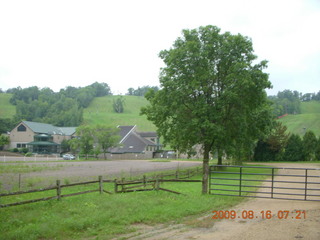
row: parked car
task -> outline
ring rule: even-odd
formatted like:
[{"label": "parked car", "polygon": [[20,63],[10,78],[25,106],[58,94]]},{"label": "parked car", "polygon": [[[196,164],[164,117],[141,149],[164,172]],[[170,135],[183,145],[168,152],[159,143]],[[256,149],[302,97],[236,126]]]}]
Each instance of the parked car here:
[{"label": "parked car", "polygon": [[75,160],[75,156],[71,154],[64,154],[63,157],[64,160]]}]

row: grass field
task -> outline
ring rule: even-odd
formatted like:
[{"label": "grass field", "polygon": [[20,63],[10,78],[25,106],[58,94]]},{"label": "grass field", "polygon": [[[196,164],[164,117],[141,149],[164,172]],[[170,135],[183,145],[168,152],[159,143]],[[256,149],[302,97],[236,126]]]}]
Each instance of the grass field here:
[{"label": "grass field", "polygon": [[140,116],[140,111],[141,107],[145,106],[149,103],[144,97],[130,96],[121,96],[125,99],[124,108],[124,113],[114,113],[112,105],[114,100],[120,96],[107,96],[103,97],[95,98],[88,108],[84,109],[84,122],[88,124],[106,124],[111,126],[124,125],[137,125],[139,131],[155,131],[156,129],[154,125],[149,121],[147,120],[146,116]]},{"label": "grass field", "polygon": [[[184,195],[178,195],[171,193],[162,191],[140,192],[117,194],[106,194],[92,193],[84,195],[64,198],[61,201],[53,200],[14,207],[0,209],[0,226],[1,232],[0,239],[110,239],[116,235],[134,232],[135,230],[134,226],[138,224],[145,224],[149,225],[160,224],[181,223],[188,224],[193,226],[210,225],[210,222],[202,222],[196,217],[206,213],[210,214],[214,210],[220,210],[227,209],[237,204],[244,199],[236,197],[201,195],[201,183],[163,183],[161,187],[181,192]],[[82,187],[78,186],[65,189],[63,187],[63,194],[95,188],[94,186],[88,186]],[[46,192],[34,193],[27,198],[38,198],[56,195],[54,190],[51,192]],[[23,195],[19,195],[6,200],[0,199],[1,202],[6,201],[17,201],[26,200],[27,196]],[[106,183],[104,188],[109,190],[114,188],[112,183]],[[193,177],[193,179],[201,179],[200,175]],[[210,217],[204,221],[212,221]]]},{"label": "grass field", "polygon": [[313,101],[311,102],[302,102],[301,105],[301,110],[302,110],[301,114],[295,115],[289,115],[279,120],[281,122],[288,127],[288,132],[295,133],[295,134],[304,135],[305,131],[310,130],[311,130],[318,136],[320,136],[320,102]]},{"label": "grass field", "polygon": [[12,95],[13,94],[0,93],[0,118],[12,118],[15,114],[16,113],[15,106],[11,104],[10,103],[9,101]]}]

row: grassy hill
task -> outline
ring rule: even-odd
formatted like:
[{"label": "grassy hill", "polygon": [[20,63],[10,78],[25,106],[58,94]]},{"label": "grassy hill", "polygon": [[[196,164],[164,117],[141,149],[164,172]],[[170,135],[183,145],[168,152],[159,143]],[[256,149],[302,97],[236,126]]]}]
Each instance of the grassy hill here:
[{"label": "grassy hill", "polygon": [[[107,124],[112,126],[123,125],[137,125],[140,131],[155,131],[156,127],[151,122],[146,119],[146,116],[141,116],[139,115],[141,107],[145,106],[149,103],[144,97],[130,96],[122,96],[125,100],[124,113],[119,114],[114,112],[112,105],[114,100],[120,96],[106,96],[96,98],[92,101],[88,108],[84,109],[84,122],[88,124]],[[288,127],[288,131],[302,136],[306,130],[313,130],[317,136],[320,136],[320,102],[313,101],[311,102],[301,102],[301,108],[302,114],[294,115],[290,115],[279,120]],[[12,94],[0,93],[0,118],[12,118],[15,113],[15,105],[10,104],[9,100]]]},{"label": "grassy hill", "polygon": [[1,93],[0,94],[0,118],[11,118],[15,115],[16,111],[15,109],[16,109],[14,105],[12,105],[9,101],[12,95],[13,94]]},{"label": "grassy hill", "polygon": [[156,129],[154,125],[149,121],[147,120],[146,116],[141,116],[139,115],[141,107],[145,106],[149,103],[144,97],[132,96],[122,96],[125,100],[124,107],[124,113],[115,113],[113,109],[113,100],[120,96],[105,96],[96,98],[92,101],[88,108],[84,109],[84,122],[87,124],[105,124],[113,126],[122,125],[136,125],[140,131],[155,131]]},{"label": "grassy hill", "polygon": [[311,130],[318,136],[320,136],[320,102],[314,101],[310,102],[302,102],[301,105],[301,114],[295,115],[289,115],[279,120],[280,121],[285,125],[288,127],[288,131],[302,136],[305,132],[307,130]]}]

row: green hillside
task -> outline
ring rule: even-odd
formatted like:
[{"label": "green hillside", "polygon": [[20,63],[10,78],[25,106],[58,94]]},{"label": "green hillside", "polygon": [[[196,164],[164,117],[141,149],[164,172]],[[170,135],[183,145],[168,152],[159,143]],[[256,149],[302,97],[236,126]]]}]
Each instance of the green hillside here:
[{"label": "green hillside", "polygon": [[0,94],[0,118],[12,118],[15,114],[16,113],[15,106],[10,103],[9,101],[12,95],[13,94],[1,93]]},{"label": "green hillside", "polygon": [[[139,115],[141,107],[146,106],[148,102],[144,97],[132,96],[122,96],[125,100],[124,113],[114,113],[112,105],[114,100],[120,96],[106,96],[96,98],[92,101],[88,108],[84,109],[84,122],[88,124],[96,124],[101,123],[113,126],[122,125],[137,125],[140,131],[155,131],[156,129],[154,125],[143,116]],[[310,102],[301,102],[301,108],[302,114],[294,115],[290,115],[279,120],[288,127],[288,131],[302,136],[306,130],[313,130],[317,136],[320,136],[320,102],[316,101],[312,101]],[[15,113],[15,105],[10,104],[9,100],[12,94],[0,93],[0,118],[12,118]]]},{"label": "green hillside", "polygon": [[301,105],[301,109],[302,113],[297,115],[290,115],[283,118],[278,121],[280,121],[285,125],[288,127],[288,131],[302,136],[305,132],[307,130],[311,130],[318,136],[320,136],[320,102],[314,101],[310,102],[302,102]]},{"label": "green hillside", "polygon": [[141,116],[139,115],[141,107],[145,106],[149,103],[144,97],[132,96],[121,96],[125,99],[124,108],[124,113],[115,113],[113,109],[113,100],[120,96],[106,96],[96,98],[92,101],[88,108],[84,109],[84,122],[87,124],[105,124],[113,126],[122,125],[136,125],[140,131],[155,131],[156,129],[154,125],[149,121],[147,120],[146,116]]}]

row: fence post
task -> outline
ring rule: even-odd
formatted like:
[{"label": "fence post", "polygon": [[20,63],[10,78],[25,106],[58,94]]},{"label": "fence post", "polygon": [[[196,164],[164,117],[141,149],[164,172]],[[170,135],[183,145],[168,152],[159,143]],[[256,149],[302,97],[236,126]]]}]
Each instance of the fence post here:
[{"label": "fence post", "polygon": [[179,179],[179,171],[177,169],[176,174],[176,179]]},{"label": "fence post", "polygon": [[118,193],[118,189],[117,180],[116,178],[114,181],[114,189],[115,193]]},{"label": "fence post", "polygon": [[156,190],[159,190],[160,186],[160,182],[158,176],[156,179]]},{"label": "fence post", "polygon": [[58,180],[56,181],[57,191],[57,196],[58,198],[56,199],[61,200],[61,185],[60,180]]},{"label": "fence post", "polygon": [[242,186],[242,167],[240,167],[240,177],[239,181],[240,179],[239,186],[239,196],[241,196]]},{"label": "fence post", "polygon": [[99,176],[99,191],[101,195],[103,192],[103,181],[102,176]]},{"label": "fence post", "polygon": [[125,180],[125,178],[122,178],[121,181],[122,184],[121,187],[123,193],[125,190],[125,188],[123,184]]},{"label": "fence post", "polygon": [[143,175],[143,182],[145,188],[146,186],[146,177],[147,176]]},{"label": "fence post", "polygon": [[273,198],[274,186],[274,168],[272,168],[272,176],[271,189],[271,198]]},{"label": "fence post", "polygon": [[19,174],[19,191],[21,191],[21,174]]},{"label": "fence post", "polygon": [[305,169],[305,199],[303,200],[307,200],[307,191],[308,177],[308,169]]}]

